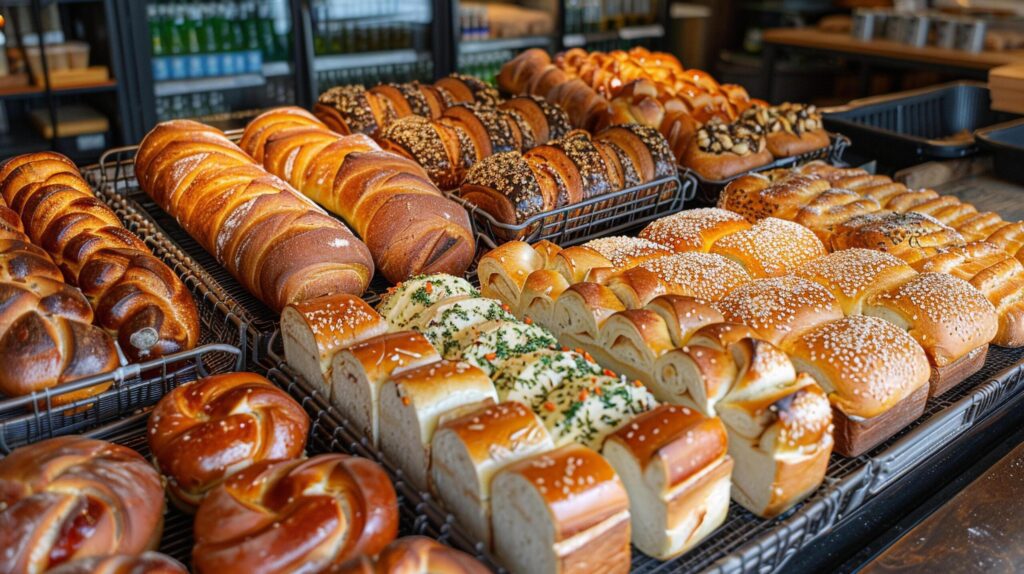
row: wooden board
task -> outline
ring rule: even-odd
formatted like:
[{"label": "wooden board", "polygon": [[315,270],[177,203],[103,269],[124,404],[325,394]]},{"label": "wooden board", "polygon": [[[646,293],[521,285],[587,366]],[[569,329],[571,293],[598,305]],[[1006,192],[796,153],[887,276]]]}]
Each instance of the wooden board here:
[{"label": "wooden board", "polygon": [[[87,85],[93,85],[102,84],[110,81],[109,69],[105,66],[93,66],[85,68],[62,70],[52,70],[49,75],[51,89],[57,89]],[[34,78],[36,84],[41,86],[46,85],[41,75],[36,75]]]},{"label": "wooden board", "polygon": [[863,41],[846,34],[824,32],[811,28],[781,28],[765,30],[763,37],[765,43],[867,55],[892,59],[985,70],[1011,63],[1024,60],[1024,50],[972,53],[929,46],[923,47],[916,47],[901,43],[879,39]]},{"label": "wooden board", "polygon": [[[61,107],[57,109],[58,128],[57,135],[61,137],[70,137],[87,134],[104,133],[109,130],[109,120],[99,112],[89,106],[82,104],[75,104]],[[48,110],[44,109],[39,109],[31,112],[30,117],[33,124],[45,138],[49,139],[53,137],[53,131]]]}]

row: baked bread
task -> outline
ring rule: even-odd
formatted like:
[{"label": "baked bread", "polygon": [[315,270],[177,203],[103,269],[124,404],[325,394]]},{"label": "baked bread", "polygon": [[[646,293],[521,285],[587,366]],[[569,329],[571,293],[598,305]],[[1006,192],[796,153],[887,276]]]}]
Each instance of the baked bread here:
[{"label": "baked bread", "polygon": [[319,96],[314,109],[316,116],[335,132],[345,135],[359,133],[374,137],[398,117],[391,101],[368,91],[361,85],[350,85],[330,88]]},{"label": "baked bread", "polygon": [[374,311],[372,307],[356,296],[345,294],[337,294],[318,298],[287,306],[281,313],[280,330],[287,362],[309,382],[325,389],[330,386],[332,359],[339,351],[356,343],[385,333],[389,327],[382,317]]},{"label": "baked bread", "polygon": [[874,317],[853,316],[821,324],[789,342],[785,349],[797,370],[810,374],[827,394],[833,407],[836,430],[834,434],[836,452],[849,457],[858,456],[890,437],[924,413],[931,368],[923,349],[904,331],[895,325]]},{"label": "baked bread", "polygon": [[751,512],[764,518],[777,516],[805,497],[821,484],[833,446],[831,409],[826,395],[810,376],[803,374],[796,375],[790,362],[784,353],[769,342],[744,338],[730,347],[735,363],[741,367],[735,383],[717,409],[728,431],[729,453],[735,461],[736,471],[733,476],[732,498]]},{"label": "baked bread", "polygon": [[154,552],[145,552],[138,555],[132,555],[124,554],[108,556],[97,556],[68,562],[48,571],[57,574],[188,574],[187,569],[177,561],[165,555]]},{"label": "baked bread", "polygon": [[831,247],[835,250],[859,247],[887,251],[911,264],[917,261],[934,255],[944,248],[964,245],[965,241],[956,231],[930,216],[914,212],[900,213],[883,213],[858,216],[837,225],[831,239]]},{"label": "baked bread", "polygon": [[579,345],[586,346],[595,345],[601,340],[600,329],[612,314],[625,310],[625,306],[608,287],[592,282],[582,282],[571,285],[558,298],[552,311],[552,323],[550,327],[564,344],[575,346]]},{"label": "baked bread", "polygon": [[329,574],[486,574],[490,571],[474,558],[467,554],[422,536],[407,536],[396,540],[386,547],[378,556],[375,561],[364,555],[328,570]]},{"label": "baked bread", "polygon": [[135,172],[141,187],[246,288],[272,309],[279,311],[289,304],[333,293],[363,293],[372,276],[373,264],[368,249],[342,224],[322,211],[282,181],[257,167],[251,158],[215,129],[192,121],[176,120],[160,124],[143,139],[135,159]]},{"label": "baked bread", "polygon": [[387,546],[396,536],[398,527],[398,503],[394,488],[384,470],[377,464],[366,459],[339,454],[324,454],[307,459],[259,462],[232,475],[203,501],[196,514],[193,565],[199,573],[267,573],[307,569],[320,572],[361,554],[375,554]]},{"label": "baked bread", "polygon": [[[484,254],[480,259],[477,266],[477,275],[480,281],[482,296],[504,301],[517,310],[520,306],[519,298],[529,275],[534,271],[546,268],[553,263],[547,256],[547,251],[538,249],[523,241],[509,241]],[[551,252],[552,256],[562,249],[545,240],[544,244],[553,248]]]},{"label": "baked bread", "polygon": [[0,167],[0,191],[6,203],[20,215],[26,235],[49,253],[70,283],[80,288],[94,308],[96,323],[116,336],[122,351],[131,361],[143,361],[193,348],[199,340],[199,317],[192,294],[170,268],[154,256],[141,240],[124,228],[114,213],[95,196],[69,158],[53,152],[40,152],[11,158]]},{"label": "baked bread", "polygon": [[493,479],[491,489],[493,531],[502,533],[494,539],[496,555],[513,573],[550,574],[591,570],[610,574],[628,572],[630,567],[630,526],[629,499],[622,482],[611,465],[596,452],[576,444],[569,444],[561,448],[516,462],[500,471]]},{"label": "baked bread", "polygon": [[155,548],[159,543],[163,524],[164,506],[163,489],[159,475],[138,453],[126,447],[75,435],[45,440],[17,449],[0,461],[0,546],[6,550],[0,553],[0,571],[12,574],[27,574],[45,571],[78,559],[116,554],[138,554]]},{"label": "baked bread", "polygon": [[563,276],[556,271],[548,269],[540,269],[531,273],[523,287],[518,306],[513,309],[517,316],[534,321],[542,325],[548,325],[552,323],[554,302],[569,285]]},{"label": "baked bread", "polygon": [[560,350],[543,349],[506,360],[493,379],[499,400],[509,402],[521,402],[537,413],[541,410],[550,392],[569,381],[576,380],[590,380],[603,372],[602,368],[582,354],[565,348]]},{"label": "baked bread", "polygon": [[756,223],[749,229],[730,234],[719,239],[712,245],[710,253],[722,255],[739,263],[752,278],[775,277],[787,274],[806,262],[825,256],[826,251],[820,240],[809,229],[794,223],[774,218],[766,218]]},{"label": "baked bread", "polygon": [[331,360],[329,398],[331,402],[361,436],[367,438],[374,447],[379,446],[379,391],[385,381],[403,371],[436,362],[441,358],[427,339],[416,331],[398,331],[368,338],[337,351]]},{"label": "baked bread", "polygon": [[793,276],[755,280],[739,287],[715,305],[726,320],[747,325],[765,339],[777,345],[782,345],[786,341],[798,337],[805,331],[821,323],[843,318],[843,312],[837,300],[827,289],[812,281]]},{"label": "baked bread", "polygon": [[831,292],[846,315],[860,315],[865,302],[875,294],[895,287],[909,280],[917,274],[911,267],[890,253],[870,249],[852,248],[834,252],[822,258],[807,262],[794,270],[795,275],[816,282]]},{"label": "baked bread", "polygon": [[[696,252],[692,253],[681,253],[647,261],[610,279],[607,284],[629,308],[641,307],[658,295],[666,294],[685,295],[712,302],[720,300],[735,288],[751,280],[746,270],[733,260],[717,254]],[[661,293],[646,286],[644,273],[653,274],[663,288]]]},{"label": "baked bread", "polygon": [[552,450],[554,445],[546,429],[529,407],[519,402],[504,402],[499,404],[484,406],[442,423],[434,434],[431,445],[431,475],[433,488],[474,540],[482,541],[488,549],[492,541],[490,502],[491,480],[502,468],[526,457]]},{"label": "baked bread", "polygon": [[829,137],[823,126],[821,116],[813,105],[786,102],[782,104],[766,108],[757,106],[747,109],[741,116],[744,120],[755,122],[764,128],[768,149],[773,156],[779,158],[796,156],[827,147],[829,143]]},{"label": "baked bread", "polygon": [[774,177],[772,175],[752,174],[738,178],[728,184],[719,199],[718,207],[734,211],[744,216],[748,221],[755,222],[768,217],[791,220],[795,218],[801,208],[831,188],[829,182],[817,176],[796,174],[784,172],[782,176]]},{"label": "baked bread", "polygon": [[762,127],[756,124],[746,123],[726,123],[716,116],[697,131],[681,159],[682,165],[693,170],[706,180],[721,181],[762,166],[766,165],[772,161],[772,156],[767,147]]},{"label": "baked bread", "polygon": [[540,415],[556,446],[577,443],[596,450],[600,449],[608,435],[631,422],[636,415],[646,412],[657,406],[657,402],[640,381],[628,381],[623,377],[602,374],[590,378],[567,380],[550,392],[542,406]]},{"label": "baked bread", "polygon": [[707,252],[717,240],[723,237],[749,228],[750,224],[740,215],[723,209],[711,208],[700,208],[689,210],[685,210],[673,215],[661,218],[649,224],[639,233],[638,237],[666,246],[678,253],[693,251]]},{"label": "baked bread", "polygon": [[479,293],[469,282],[462,278],[449,275],[433,274],[410,279],[388,290],[376,308],[387,322],[391,331],[408,330],[419,324],[423,319],[431,316],[428,312],[432,305],[450,298],[462,296],[479,297]]},{"label": "baked bread", "polygon": [[[586,241],[582,246],[597,252],[609,261],[613,270],[623,270],[635,267],[649,260],[666,256],[672,253],[669,249],[658,244],[644,239],[622,236],[613,236]],[[568,254],[564,250],[559,254],[564,257]]]},{"label": "baked bread", "polygon": [[[569,247],[560,251],[556,254],[550,267],[559,273],[571,284],[586,280],[591,269],[603,269],[610,270],[614,269],[614,264],[598,250],[587,246],[583,245]],[[639,250],[660,256],[668,253],[657,250],[657,246],[650,244],[645,244],[638,244]],[[619,250],[613,248],[615,241],[610,242],[604,242],[594,245],[614,256]]]},{"label": "baked bread", "polygon": [[633,419],[631,423],[609,436],[604,445],[603,454],[619,475],[628,493],[632,520],[632,542],[641,552],[660,560],[667,560],[686,552],[702,541],[724,522],[728,512],[730,484],[733,462],[727,453],[727,434],[719,418],[707,418],[688,408],[674,405],[662,405]]},{"label": "baked bread", "polygon": [[853,191],[834,189],[829,189],[813,199],[800,209],[794,218],[794,221],[811,229],[825,245],[829,245],[831,241],[831,236],[837,226],[851,218],[880,211],[881,207],[877,201],[869,197],[865,197]]},{"label": "baked bread", "polygon": [[172,500],[184,510],[191,511],[230,474],[260,461],[289,459],[301,456],[304,450],[310,423],[308,415],[297,402],[262,376],[252,373],[230,373],[207,377],[179,387],[164,396],[154,409],[149,419],[147,436],[156,466],[166,478],[168,492]]},{"label": "baked bread", "polygon": [[413,487],[425,492],[430,489],[430,446],[435,430],[444,418],[456,416],[485,402],[497,402],[497,396],[490,380],[483,371],[466,363],[442,360],[394,375],[380,389],[380,449],[402,472],[402,477]]},{"label": "baked bread", "polygon": [[304,111],[293,108],[280,108],[266,112],[252,121],[243,135],[242,148],[256,157],[262,157],[263,166],[293,185],[296,189],[345,220],[367,244],[378,270],[393,283],[424,273],[441,272],[461,275],[469,265],[476,250],[468,215],[460,206],[442,195],[419,165],[399,156],[382,152],[379,146],[365,136],[340,136],[331,132],[309,113],[305,119],[311,125],[298,129],[293,127],[293,119]]}]

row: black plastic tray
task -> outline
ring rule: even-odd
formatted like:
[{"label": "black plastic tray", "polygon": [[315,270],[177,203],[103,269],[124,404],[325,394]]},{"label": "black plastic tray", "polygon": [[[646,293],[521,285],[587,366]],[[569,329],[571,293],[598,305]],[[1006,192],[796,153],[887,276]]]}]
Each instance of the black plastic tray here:
[{"label": "black plastic tray", "polygon": [[459,196],[457,190],[448,192],[448,196],[461,205],[469,212],[480,249],[490,249],[508,241],[519,240],[535,243],[542,240],[547,240],[562,246],[570,246],[613,234],[679,211],[694,198],[697,182],[692,176],[684,175],[680,177],[672,176],[634,187],[592,198],[576,204],[537,214],[520,223],[510,224],[498,221],[489,213]]},{"label": "black plastic tray", "polygon": [[716,205],[722,190],[731,182],[748,174],[792,167],[805,164],[814,161],[826,161],[833,165],[842,165],[845,152],[850,145],[850,140],[844,134],[829,132],[830,144],[826,147],[799,155],[777,159],[771,162],[723,180],[713,180],[705,178],[695,171],[683,166],[679,167],[681,175],[692,177],[697,183],[696,206],[712,206]]},{"label": "black plastic tray", "polygon": [[979,148],[971,134],[977,129],[1008,120],[1014,116],[992,110],[989,90],[983,82],[955,82],[926,88],[857,100],[822,115],[826,128],[843,132],[851,138],[855,149],[869,152],[869,156],[877,156],[887,164],[908,165],[930,159],[943,159],[964,157],[976,153]]},{"label": "black plastic tray", "polygon": [[996,125],[974,131],[975,138],[982,149],[992,153],[994,171],[997,177],[1024,185],[1024,118],[1014,121]]}]

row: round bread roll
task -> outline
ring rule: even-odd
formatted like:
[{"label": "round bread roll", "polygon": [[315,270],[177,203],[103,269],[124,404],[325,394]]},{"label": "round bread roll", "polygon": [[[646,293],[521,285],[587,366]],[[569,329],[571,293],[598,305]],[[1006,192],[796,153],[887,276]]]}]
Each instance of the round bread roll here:
[{"label": "round bread roll", "polygon": [[668,247],[677,252],[696,251],[708,251],[716,240],[726,235],[747,229],[751,226],[743,217],[734,212],[716,208],[699,208],[701,209],[685,210],[673,215],[656,220],[639,232],[639,237]]},{"label": "round bread roll", "polygon": [[818,283],[830,291],[836,298],[847,315],[860,315],[863,303],[872,295],[904,282],[917,274],[911,267],[898,258],[889,253],[870,249],[854,248],[834,252],[822,258],[806,263],[795,270],[794,274]]},{"label": "round bread roll", "polygon": [[730,234],[716,241],[712,246],[710,252],[725,256],[742,265],[751,277],[775,277],[789,273],[804,263],[824,256],[827,252],[820,240],[811,230],[793,222],[769,217],[760,221],[749,229]]},{"label": "round bread roll", "polygon": [[787,276],[777,278],[759,279],[738,287],[716,305],[726,320],[746,325],[773,344],[780,345],[785,340],[800,336],[805,331],[824,322],[843,318],[842,309],[833,295],[821,285],[799,277]]},{"label": "round bread roll", "polygon": [[177,388],[162,399],[154,409],[148,424],[148,439],[157,466],[167,479],[167,488],[172,500],[188,512],[199,504],[205,495],[231,473],[263,460],[279,460],[297,457],[303,453],[309,428],[309,417],[297,402],[262,376],[252,373],[229,373],[205,378]]},{"label": "round bread roll", "polygon": [[157,547],[162,532],[164,509],[163,489],[158,473],[136,452],[128,448],[103,441],[74,436],[67,436],[42,441],[16,450],[0,463],[0,571],[9,574],[25,574],[43,572],[78,559],[116,554],[137,554]]},{"label": "round bread roll", "polygon": [[146,552],[139,555],[117,555],[87,558],[64,564],[57,568],[48,571],[49,574],[188,574],[188,570],[179,562],[165,555],[154,552]]},{"label": "round bread roll", "polygon": [[627,269],[638,265],[648,260],[668,255],[672,252],[667,248],[654,242],[643,239],[623,236],[615,236],[605,238],[595,239],[583,244],[583,246],[593,250],[609,260],[615,269]]},{"label": "round bread roll", "polygon": [[267,574],[298,571],[320,572],[360,554],[376,554],[396,537],[398,524],[398,504],[394,488],[384,470],[373,461],[339,454],[324,454],[306,460],[262,461],[232,475],[203,501],[196,513],[193,564],[200,574]]}]

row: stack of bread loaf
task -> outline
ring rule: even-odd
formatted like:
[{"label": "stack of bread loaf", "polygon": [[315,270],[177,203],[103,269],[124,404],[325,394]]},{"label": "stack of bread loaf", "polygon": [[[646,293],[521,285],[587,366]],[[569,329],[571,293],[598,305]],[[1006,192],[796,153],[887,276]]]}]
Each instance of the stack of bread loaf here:
[{"label": "stack of bread loaf", "polygon": [[396,154],[385,152],[370,138],[361,134],[342,136],[330,130],[313,115],[300,108],[290,107],[267,111],[247,125],[239,146],[268,170],[314,201],[345,220],[366,243],[379,272],[393,284],[422,273],[440,272],[462,275],[473,259],[475,244],[468,215],[461,206],[443,196],[418,164]]},{"label": "stack of bread loaf", "polygon": [[446,109],[454,105],[479,103],[495,106],[502,100],[496,89],[481,80],[470,76],[454,74],[429,85],[416,82],[397,84],[381,84],[369,89],[361,85],[337,86],[321,94],[313,112],[332,130],[341,134],[359,133],[376,138],[394,121],[409,116],[417,116],[430,119],[438,119]]},{"label": "stack of bread loaf", "polygon": [[1021,263],[1024,222],[1009,223],[993,212],[979,213],[975,207],[952,196],[941,196],[932,190],[911,190],[885,176],[873,175],[859,169],[838,169],[819,162],[795,169],[743,177],[730,184],[720,197],[719,205],[753,221],[771,217],[793,220],[810,228],[828,248],[835,250],[861,248],[885,251],[901,259],[921,273],[946,273],[967,281],[985,296],[999,313],[999,327],[993,343],[1011,348],[1024,345],[1024,267]]},{"label": "stack of bread loaf", "polygon": [[[655,129],[636,124],[609,127],[592,137],[584,130],[576,130],[523,153],[512,151],[497,154],[479,162],[470,169],[459,191],[461,196],[503,223],[518,224],[547,211],[579,203],[614,192],[671,177],[676,171],[673,156],[664,138]],[[603,201],[596,208],[606,205]]]},{"label": "stack of bread loaf", "polygon": [[370,282],[374,268],[369,250],[347,228],[285,182],[266,171],[219,130],[193,121],[177,120],[159,124],[143,139],[135,158],[135,174],[142,189],[168,213],[248,290],[275,311],[288,304],[338,292],[362,293]]},{"label": "stack of bread loaf", "polygon": [[726,416],[716,405],[728,399],[739,373],[733,341],[752,334],[788,353],[799,372],[811,374],[828,393],[835,410],[837,452],[855,456],[879,443],[922,414],[926,397],[944,392],[982,366],[988,344],[997,333],[998,315],[983,295],[964,280],[942,273],[918,273],[897,258],[873,250],[850,250],[829,254],[812,231],[782,219],[766,218],[753,225],[734,213],[717,209],[691,210],[654,222],[636,238],[609,238],[562,250],[550,244],[507,243],[482,258],[478,269],[484,294],[504,299],[518,314],[549,327],[564,344],[583,346],[604,365],[644,381],[660,400],[694,406],[705,414]]},{"label": "stack of bread loaf", "polygon": [[467,281],[443,274],[416,278],[396,287],[381,303],[378,314],[359,299],[342,296],[287,308],[281,319],[287,360],[310,381],[323,386],[332,404],[403,472],[403,479],[418,489],[434,491],[472,535],[493,549],[512,572],[556,572],[599,563],[607,572],[627,572],[630,564],[629,540],[654,557],[667,558],[690,549],[722,523],[727,512],[731,463],[721,422],[685,407],[659,405],[645,388],[596,365],[586,352],[558,348],[551,334],[529,321],[517,321],[501,302],[482,297]]},{"label": "stack of bread loaf", "polygon": [[499,86],[506,92],[534,94],[561,105],[569,112],[573,125],[594,131],[611,124],[637,123],[658,129],[666,138],[681,165],[691,168],[706,179],[721,180],[769,163],[776,157],[789,157],[826,147],[830,141],[814,106],[787,103],[777,106],[751,99],[741,86],[719,84],[709,75],[699,70],[684,70],[674,56],[664,53],[652,53],[642,48],[608,53],[589,52],[576,48],[559,55],[554,61],[543,50],[529,50],[507,63],[498,78]]}]

